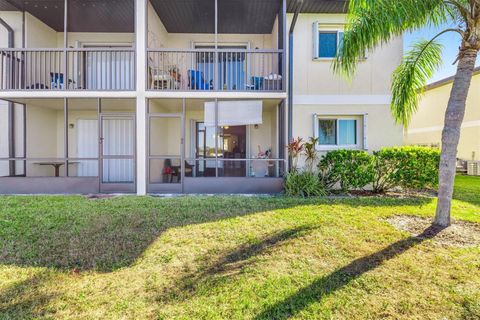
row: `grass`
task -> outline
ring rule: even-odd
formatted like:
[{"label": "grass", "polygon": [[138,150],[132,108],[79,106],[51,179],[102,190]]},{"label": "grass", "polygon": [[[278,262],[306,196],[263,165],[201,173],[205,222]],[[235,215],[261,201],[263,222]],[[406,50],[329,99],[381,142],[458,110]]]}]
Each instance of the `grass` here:
[{"label": "grass", "polygon": [[[329,319],[333,318],[350,319],[383,318],[401,319],[480,319],[480,247],[462,248],[441,246],[429,239],[423,241],[396,230],[384,219],[397,214],[432,217],[436,200],[427,198],[300,199],[281,197],[186,197],[165,199],[149,197],[120,197],[112,199],[88,200],[82,197],[33,196],[29,197],[0,197],[0,319],[100,319]],[[458,177],[453,210],[453,218],[480,223],[479,178]]]},{"label": "grass", "polygon": [[463,201],[469,202],[476,205],[480,205],[480,177],[474,176],[457,176],[456,178],[455,185],[454,198]]}]

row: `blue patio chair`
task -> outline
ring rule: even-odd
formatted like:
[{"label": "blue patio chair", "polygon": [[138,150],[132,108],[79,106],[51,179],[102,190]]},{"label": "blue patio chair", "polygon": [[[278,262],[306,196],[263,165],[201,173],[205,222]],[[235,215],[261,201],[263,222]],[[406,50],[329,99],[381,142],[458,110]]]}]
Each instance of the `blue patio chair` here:
[{"label": "blue patio chair", "polygon": [[54,89],[63,89],[64,87],[64,77],[63,73],[58,73],[50,72],[51,84],[51,88]]},{"label": "blue patio chair", "polygon": [[210,90],[210,84],[209,84],[205,81],[203,72],[195,70],[188,70],[188,79],[189,83],[188,84],[191,90]]},{"label": "blue patio chair", "polygon": [[263,82],[264,78],[263,77],[253,76],[251,78],[252,87],[251,85],[253,91],[254,90],[262,90],[263,88]]}]

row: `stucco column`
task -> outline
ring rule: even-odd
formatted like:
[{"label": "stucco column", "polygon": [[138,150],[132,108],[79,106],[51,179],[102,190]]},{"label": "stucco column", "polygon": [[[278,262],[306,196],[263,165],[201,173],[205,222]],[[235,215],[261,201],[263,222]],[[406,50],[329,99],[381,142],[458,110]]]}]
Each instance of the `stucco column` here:
[{"label": "stucco column", "polygon": [[145,90],[146,92],[146,39],[147,31],[146,20],[147,0],[135,0],[135,16],[136,46],[136,141],[137,155],[136,159],[137,183],[137,195],[146,195],[147,172],[146,167],[147,163],[146,156],[146,105]]}]

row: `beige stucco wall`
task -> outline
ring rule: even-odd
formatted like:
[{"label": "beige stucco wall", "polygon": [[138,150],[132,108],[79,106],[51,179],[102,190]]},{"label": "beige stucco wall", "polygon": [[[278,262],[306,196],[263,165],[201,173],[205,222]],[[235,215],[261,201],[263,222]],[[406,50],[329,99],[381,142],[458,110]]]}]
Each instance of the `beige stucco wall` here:
[{"label": "beige stucco wall", "polygon": [[147,31],[148,31],[147,44],[149,48],[160,48],[165,47],[166,43],[167,43],[168,33],[160,19],[155,10],[149,0],[148,4],[147,13],[148,22]]},{"label": "beige stucco wall", "polygon": [[25,46],[28,48],[53,48],[57,47],[57,43],[56,35],[57,37],[57,32],[35,17],[29,14],[26,14],[25,31]]},{"label": "beige stucco wall", "polygon": [[[401,126],[396,125],[390,113],[389,107],[391,74],[401,61],[403,50],[403,39],[399,37],[387,44],[382,45],[366,54],[366,59],[359,62],[357,72],[350,82],[332,72],[332,59],[314,59],[313,50],[313,24],[318,21],[320,30],[343,30],[346,15],[340,14],[301,14],[298,18],[294,33],[294,106],[293,131],[294,137],[301,137],[306,140],[314,135],[314,114],[322,118],[348,118],[357,120],[357,149],[366,150],[370,152],[384,147],[402,145],[403,141],[403,131]],[[323,146],[318,148],[321,155],[329,149]],[[366,133],[363,129],[363,120],[366,113]],[[292,17],[290,13],[287,17],[289,27]],[[365,134],[367,139],[367,146],[363,145]],[[295,102],[297,100],[308,100],[309,102]]]},{"label": "beige stucco wall", "polygon": [[[25,44],[27,48],[52,48],[56,47],[56,32],[38,19],[27,12],[25,15]],[[22,12],[16,11],[0,11],[0,17],[6,21],[12,28],[14,32],[14,47],[18,48],[22,48]],[[0,29],[0,47],[7,47],[7,32],[2,26]]]},{"label": "beige stucco wall", "polygon": [[[4,11],[0,11],[0,16],[6,23],[10,25],[14,32],[14,47],[18,48],[22,46],[22,12]],[[5,28],[2,25],[0,28],[0,47],[5,49],[8,45],[8,40],[7,36],[8,34]]]},{"label": "beige stucco wall", "polygon": [[[357,95],[361,94],[382,95],[390,94],[390,85],[391,73],[401,61],[403,49],[403,41],[401,37],[396,39],[385,45],[380,46],[375,50],[367,53],[367,58],[359,63],[357,72],[351,83],[332,73],[332,59],[313,60],[313,23],[318,21],[320,29],[327,30],[342,30],[345,22],[345,14],[300,14],[295,27],[294,38],[294,90],[296,95],[318,94],[340,94]],[[292,15],[288,14],[288,26],[291,22]]]},{"label": "beige stucco wall", "polygon": [[[57,131],[57,110],[52,108],[44,107],[39,107],[36,105],[27,105],[27,115],[26,119],[27,129],[26,141],[27,145],[27,158],[54,158],[63,153],[63,147],[60,149],[56,148],[58,144],[62,144],[63,140],[63,136],[58,136]],[[27,172],[28,176],[53,176],[53,168],[49,166],[41,166],[34,163],[38,160],[27,162]]]},{"label": "beige stucco wall", "polygon": [[[443,127],[446,108],[452,86],[451,82],[426,91],[420,102],[418,110],[414,116],[405,134],[405,144],[433,144],[440,145],[441,141],[441,134]],[[462,126],[461,135],[458,150],[458,157],[467,160],[480,160],[480,72],[476,72],[478,73],[473,77],[467,100],[465,116]]]},{"label": "beige stucco wall", "polygon": [[[135,33],[94,33],[68,32],[68,47],[81,47],[86,44],[87,45],[101,45],[105,44],[128,45],[133,45],[135,38]],[[57,33],[57,47],[63,47],[64,40],[63,33]]]},{"label": "beige stucco wall", "polygon": [[[49,48],[56,47],[56,32],[38,19],[27,12],[25,15],[25,42],[27,48]],[[17,49],[22,47],[22,12],[16,11],[0,11],[0,17],[6,21],[12,28],[14,32],[14,45]],[[0,30],[0,47],[7,47],[7,34],[3,26]]]}]

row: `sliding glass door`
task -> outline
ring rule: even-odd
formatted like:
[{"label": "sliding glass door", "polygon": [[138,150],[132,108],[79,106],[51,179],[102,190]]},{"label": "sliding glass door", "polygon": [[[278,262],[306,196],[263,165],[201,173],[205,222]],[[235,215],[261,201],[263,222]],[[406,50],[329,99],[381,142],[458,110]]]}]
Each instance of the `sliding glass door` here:
[{"label": "sliding glass door", "polygon": [[[234,46],[222,45],[217,48],[221,50],[218,54],[217,86],[219,90],[246,90],[246,81],[245,77],[246,63],[246,54],[238,51],[239,50],[246,50],[247,46]],[[215,55],[211,54],[197,53],[197,69],[202,72],[206,83],[213,89],[214,84],[215,64]],[[195,49],[214,49],[214,46],[196,46]]]},{"label": "sliding glass door", "polygon": [[[219,176],[232,177],[245,177],[247,173],[246,164],[247,140],[247,126],[243,125],[237,126],[221,126],[217,128],[218,135],[218,139],[217,143],[219,164],[218,163]],[[215,127],[206,127],[204,122],[197,122],[196,125],[196,159],[205,159],[199,162],[196,174],[197,176],[214,177],[216,173],[215,141]]]},{"label": "sliding glass door", "polygon": [[123,51],[101,51],[101,49],[131,49],[131,47],[123,46],[85,46],[85,48],[89,48],[100,49],[95,51],[87,51],[85,58],[85,82],[85,88],[89,90],[134,90],[134,55],[129,52]]}]

